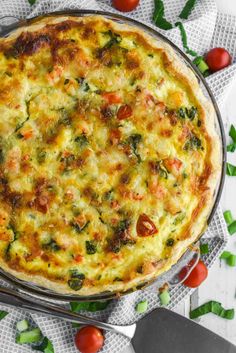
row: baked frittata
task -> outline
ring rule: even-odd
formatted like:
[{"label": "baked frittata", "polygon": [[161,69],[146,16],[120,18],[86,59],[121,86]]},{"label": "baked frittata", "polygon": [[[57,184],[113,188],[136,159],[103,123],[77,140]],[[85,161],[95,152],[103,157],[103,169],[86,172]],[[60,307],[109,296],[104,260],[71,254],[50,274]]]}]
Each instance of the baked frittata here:
[{"label": "baked frittata", "polygon": [[63,293],[90,295],[106,291],[121,292],[134,288],[168,270],[205,229],[208,216],[213,204],[215,189],[219,179],[220,169],[219,139],[214,126],[215,117],[212,106],[205,98],[194,75],[177,56],[167,44],[150,37],[136,28],[116,23],[99,16],[77,17],[56,16],[42,19],[14,32],[9,37],[0,39],[0,267],[17,277]]}]

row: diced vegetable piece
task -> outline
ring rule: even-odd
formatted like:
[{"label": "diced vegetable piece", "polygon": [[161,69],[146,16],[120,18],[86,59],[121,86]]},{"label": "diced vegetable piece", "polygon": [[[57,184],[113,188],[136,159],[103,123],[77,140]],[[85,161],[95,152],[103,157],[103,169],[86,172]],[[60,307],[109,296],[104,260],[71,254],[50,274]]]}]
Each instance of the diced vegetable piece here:
[{"label": "diced vegetable piece", "polygon": [[54,348],[52,342],[46,337],[44,337],[42,342],[41,344],[37,346],[33,346],[32,349],[46,353],[54,353]]},{"label": "diced vegetable piece", "polygon": [[92,255],[96,253],[97,251],[97,247],[95,243],[93,242],[95,241],[86,241],[86,253],[90,255]]},{"label": "diced vegetable piece", "polygon": [[28,1],[31,6],[35,4],[37,0],[28,0]]},{"label": "diced vegetable piece", "polygon": [[197,56],[197,53],[189,48],[187,42],[187,35],[184,27],[182,23],[183,22],[178,22],[174,24],[178,27],[179,27],[181,35],[182,41],[183,46],[187,54],[190,54],[192,56]]},{"label": "diced vegetable piece", "polygon": [[230,320],[234,318],[234,309],[226,310],[222,307],[221,303],[214,301],[210,301],[206,303],[197,308],[192,311],[190,311],[190,318],[193,319],[197,318],[200,316],[210,313],[212,313],[220,317]]},{"label": "diced vegetable piece", "polygon": [[25,331],[18,334],[16,338],[16,343],[20,344],[33,343],[39,342],[42,338],[42,336],[41,332],[39,328],[36,328],[29,331]]},{"label": "diced vegetable piece", "polygon": [[208,254],[209,252],[209,246],[206,242],[205,244],[201,244],[200,246],[200,250],[201,254]]},{"label": "diced vegetable piece", "polygon": [[159,298],[161,303],[161,305],[165,306],[169,304],[171,297],[170,299],[170,295],[168,291],[169,290],[165,290],[159,294]]},{"label": "diced vegetable piece", "polygon": [[180,18],[184,19],[188,19],[188,18],[196,3],[196,0],[187,0],[187,1],[179,16]]},{"label": "diced vegetable piece", "polygon": [[229,163],[226,163],[226,174],[229,176],[236,176],[236,166],[233,165]]},{"label": "diced vegetable piece", "polygon": [[227,152],[235,152],[236,148],[236,143],[232,143],[228,145],[227,146]]},{"label": "diced vegetable piece", "polygon": [[230,234],[231,235],[232,235],[236,233],[236,221],[234,221],[228,226],[228,230]]},{"label": "diced vegetable piece", "polygon": [[0,311],[0,320],[1,320],[6,317],[9,313],[5,311]]},{"label": "diced vegetable piece", "polygon": [[111,301],[104,301],[100,302],[71,302],[70,305],[72,311],[74,312],[78,312],[82,310],[85,310],[90,312],[94,312],[104,310],[106,309],[110,302]]},{"label": "diced vegetable piece", "polygon": [[148,307],[148,301],[146,300],[142,301],[140,301],[136,306],[135,310],[137,311],[135,312],[141,313],[139,314],[146,312]]},{"label": "diced vegetable piece", "polygon": [[29,324],[27,320],[25,319],[23,320],[22,320],[18,322],[17,321],[16,327],[19,332],[21,332],[25,331],[29,329]]},{"label": "diced vegetable piece", "polygon": [[225,221],[226,221],[227,225],[230,225],[233,221],[233,219],[232,214],[230,210],[228,210],[223,213]]},{"label": "diced vegetable piece", "polygon": [[221,254],[220,259],[227,259],[231,256],[231,252],[227,251],[225,251]]},{"label": "diced vegetable piece", "polygon": [[236,265],[236,255],[231,254],[227,259],[227,264],[232,267],[235,267]]}]

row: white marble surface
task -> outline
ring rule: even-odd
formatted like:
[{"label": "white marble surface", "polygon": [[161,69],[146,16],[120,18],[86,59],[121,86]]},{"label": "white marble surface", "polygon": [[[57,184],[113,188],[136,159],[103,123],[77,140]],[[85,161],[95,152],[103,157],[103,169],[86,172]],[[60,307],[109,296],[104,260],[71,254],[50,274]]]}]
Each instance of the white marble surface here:
[{"label": "white marble surface", "polygon": [[[225,264],[217,260],[209,272],[209,275],[207,279],[197,291],[189,298],[188,298],[176,308],[177,312],[188,317],[191,304],[196,305],[197,303],[201,304],[209,300],[214,299],[221,302],[227,308],[236,307],[236,268],[231,268]],[[227,339],[236,345],[236,319],[229,321],[219,318],[214,315],[206,315],[199,320],[200,324],[204,326]],[[226,180],[224,190],[221,201],[222,210],[230,209],[234,217],[236,218],[236,178],[226,177]],[[228,135],[229,126],[232,123],[236,125],[236,81],[232,86],[232,87],[225,103],[222,114],[226,130],[226,135]],[[216,0],[219,8],[222,12],[236,15],[236,0]],[[236,253],[236,235],[229,240],[228,248],[233,252]],[[236,154],[228,153],[228,161],[236,165]],[[133,350],[130,346],[124,353],[129,353],[133,352]]]}]

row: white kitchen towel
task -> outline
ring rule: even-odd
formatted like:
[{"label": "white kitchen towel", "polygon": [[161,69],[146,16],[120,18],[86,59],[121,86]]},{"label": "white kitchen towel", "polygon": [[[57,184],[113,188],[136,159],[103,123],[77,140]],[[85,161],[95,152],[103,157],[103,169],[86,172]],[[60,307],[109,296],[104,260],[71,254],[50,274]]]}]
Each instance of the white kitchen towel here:
[{"label": "white kitchen towel", "polygon": [[[196,5],[185,25],[188,37],[188,44],[190,48],[202,54],[214,46],[222,46],[229,50],[235,63],[236,51],[236,17],[219,14],[214,0],[198,0]],[[76,331],[71,324],[58,320],[34,314],[30,315],[21,311],[0,306],[0,309],[5,309],[11,313],[0,322],[0,333],[1,345],[0,352],[5,353],[28,353],[33,352],[29,346],[20,346],[15,343],[15,325],[17,321],[26,317],[40,327],[44,335],[51,339],[55,348],[55,353],[78,353],[73,343],[73,338]],[[35,5],[30,6],[27,0],[1,0],[0,17],[10,15],[20,18],[32,17],[41,14],[57,10],[70,9],[99,9],[116,12],[112,7],[109,0],[36,0]],[[127,324],[139,319],[141,315],[137,314],[134,309],[136,303],[144,298],[148,300],[148,310],[151,310],[159,305],[158,293],[149,291],[139,291],[122,298],[121,300],[112,302],[105,311],[94,314],[85,315],[93,315],[102,320],[107,320],[112,323],[121,324]],[[219,207],[204,237],[209,244],[210,252],[204,258],[206,264],[210,267],[223,249],[227,241],[227,230],[222,213]],[[236,75],[236,64],[210,76],[207,80],[220,107]],[[133,12],[127,15],[156,28],[151,21],[154,8],[154,0],[141,0],[140,6]],[[110,333],[106,333],[105,345],[101,352],[106,353],[120,353],[128,344],[128,340],[121,336]],[[187,0],[165,0],[165,16],[174,24],[178,19],[178,15]],[[172,309],[192,291],[181,285],[171,289],[171,302],[168,307]],[[168,31],[157,30],[165,35],[182,49],[182,43],[178,27]]]}]

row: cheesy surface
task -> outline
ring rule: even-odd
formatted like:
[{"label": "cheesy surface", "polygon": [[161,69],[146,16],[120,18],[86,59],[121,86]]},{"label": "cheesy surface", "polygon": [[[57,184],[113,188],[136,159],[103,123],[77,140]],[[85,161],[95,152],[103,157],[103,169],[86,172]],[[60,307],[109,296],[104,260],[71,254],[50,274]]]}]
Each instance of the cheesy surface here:
[{"label": "cheesy surface", "polygon": [[123,291],[149,280],[169,269],[203,230],[212,204],[212,197],[218,175],[218,159],[214,157],[213,140],[217,143],[217,138],[211,121],[212,113],[205,100],[192,73],[181,64],[170,48],[152,40],[135,29],[116,24],[101,17],[92,16],[85,18],[52,18],[25,28],[16,35],[0,41],[0,259],[1,267],[17,276],[64,293],[91,294],[106,291]]}]

